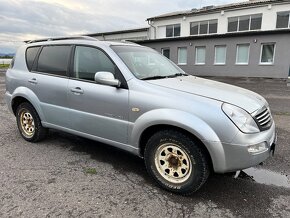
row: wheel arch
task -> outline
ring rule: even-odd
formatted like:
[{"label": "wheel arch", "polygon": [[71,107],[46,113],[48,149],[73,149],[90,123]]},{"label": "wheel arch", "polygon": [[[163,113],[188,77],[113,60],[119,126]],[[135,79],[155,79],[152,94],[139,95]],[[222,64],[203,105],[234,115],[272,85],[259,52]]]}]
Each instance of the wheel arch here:
[{"label": "wheel arch", "polygon": [[213,129],[204,121],[198,117],[193,114],[186,112],[176,110],[172,109],[156,109],[158,110],[151,111],[144,114],[137,119],[132,130],[130,139],[133,146],[138,148],[139,152],[139,156],[143,157],[144,153],[144,149],[147,141],[154,132],[170,128],[181,132],[189,136],[194,140],[198,142],[199,146],[201,146],[209,156],[212,165],[215,171],[221,167],[225,166],[225,155],[224,150],[219,138]]},{"label": "wheel arch", "polygon": [[34,108],[38,114],[41,120],[41,121],[45,121],[45,118],[40,106],[40,102],[39,100],[33,91],[25,87],[18,87],[13,93],[11,99],[11,107],[14,114],[15,116],[16,114],[16,110],[19,105],[24,102],[27,102],[31,104]]}]

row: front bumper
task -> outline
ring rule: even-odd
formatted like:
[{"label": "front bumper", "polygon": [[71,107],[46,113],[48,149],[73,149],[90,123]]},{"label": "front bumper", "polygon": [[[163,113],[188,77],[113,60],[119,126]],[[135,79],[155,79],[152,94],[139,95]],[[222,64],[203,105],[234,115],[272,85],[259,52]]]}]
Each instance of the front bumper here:
[{"label": "front bumper", "polygon": [[[235,137],[232,143],[222,143],[223,148],[224,152],[224,158],[223,165],[214,168],[216,172],[220,173],[231,172],[248,168],[259,164],[264,161],[268,158],[274,153],[275,149],[276,141],[277,137],[276,133],[275,124],[273,121],[271,128],[265,131],[258,133],[254,134],[250,134],[238,133]],[[265,142],[267,149],[262,152],[252,153],[248,152],[248,145],[254,145]]]}]

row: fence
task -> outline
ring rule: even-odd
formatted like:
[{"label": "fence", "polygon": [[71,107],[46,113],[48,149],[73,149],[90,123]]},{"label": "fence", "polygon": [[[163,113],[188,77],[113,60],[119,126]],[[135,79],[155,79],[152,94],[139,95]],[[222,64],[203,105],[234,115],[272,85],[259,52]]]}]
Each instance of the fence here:
[{"label": "fence", "polygon": [[13,59],[0,59],[0,64],[10,64],[12,60]]}]

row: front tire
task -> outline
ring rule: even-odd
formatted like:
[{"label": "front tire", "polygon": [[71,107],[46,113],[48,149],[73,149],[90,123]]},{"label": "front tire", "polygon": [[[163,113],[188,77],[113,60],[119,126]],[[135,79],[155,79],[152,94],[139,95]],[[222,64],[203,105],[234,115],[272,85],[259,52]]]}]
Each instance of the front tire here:
[{"label": "front tire", "polygon": [[43,139],[47,136],[48,130],[48,129],[43,127],[41,123],[41,121],[36,111],[33,106],[29,103],[27,102],[23,102],[25,103],[22,103],[17,107],[16,114],[17,125],[20,133],[23,138],[27,141],[32,142],[37,142]]},{"label": "front tire", "polygon": [[148,141],[146,145],[144,154],[145,164],[148,172],[158,184],[160,186],[165,189],[178,194],[189,195],[197,191],[206,181],[210,172],[208,157],[205,151],[198,143],[198,141],[181,132],[174,130],[164,130],[154,134]]}]

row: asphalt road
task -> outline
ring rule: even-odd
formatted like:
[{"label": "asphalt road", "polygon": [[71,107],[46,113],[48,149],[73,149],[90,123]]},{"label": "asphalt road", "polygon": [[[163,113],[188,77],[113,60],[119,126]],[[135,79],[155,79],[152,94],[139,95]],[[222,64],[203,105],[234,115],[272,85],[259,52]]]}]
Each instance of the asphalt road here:
[{"label": "asphalt road", "polygon": [[212,175],[206,184],[194,195],[190,197],[185,197],[172,194],[157,187],[147,174],[142,159],[103,144],[64,133],[51,130],[49,136],[45,141],[35,144],[24,141],[19,134],[16,126],[15,117],[9,113],[3,98],[5,90],[4,73],[0,71],[0,217],[94,217],[98,216],[103,217],[290,217],[290,94],[290,87],[287,87],[285,81],[275,80],[221,79],[227,82],[251,89],[263,95],[270,103],[278,129],[278,140],[277,149],[274,157],[266,161],[262,166],[240,173],[239,177],[235,178],[231,175]]}]

